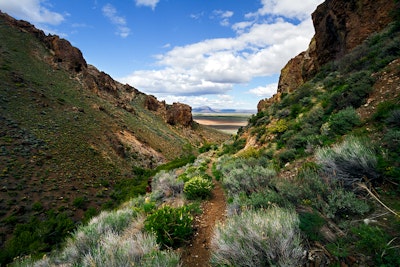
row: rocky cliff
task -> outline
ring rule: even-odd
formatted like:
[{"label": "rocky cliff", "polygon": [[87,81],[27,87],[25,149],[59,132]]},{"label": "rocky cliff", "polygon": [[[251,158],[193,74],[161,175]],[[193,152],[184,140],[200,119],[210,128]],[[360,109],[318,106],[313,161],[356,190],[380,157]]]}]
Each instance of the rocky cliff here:
[{"label": "rocky cliff", "polygon": [[[65,69],[75,76],[75,78],[80,80],[85,87],[106,99],[114,102],[121,107],[131,112],[134,112],[134,107],[130,107],[129,103],[136,95],[145,95],[135,88],[127,84],[124,85],[116,81],[109,75],[88,64],[79,49],[75,47],[68,41],[55,35],[47,35],[42,31],[36,28],[28,22],[15,19],[0,11],[0,15],[9,25],[17,28],[25,32],[32,34],[49,48],[53,57],[46,59],[56,67]],[[175,103],[171,105],[158,101],[154,96],[150,97],[152,104],[146,106],[152,111],[158,111],[158,114],[163,116],[164,120],[172,125],[178,125],[190,127],[193,121],[191,111],[191,107],[181,103]]]},{"label": "rocky cliff", "polygon": [[[319,6],[312,15],[312,18],[315,30],[315,34],[310,43],[309,48],[289,61],[281,71],[278,87],[278,94],[274,96],[274,99],[279,99],[280,94],[291,92],[304,83],[312,78],[321,67],[328,62],[339,59],[365,40],[369,36],[375,32],[379,32],[391,22],[393,10],[400,8],[399,2],[396,4],[394,0],[351,0],[347,1],[339,0],[327,0]],[[262,110],[269,101],[265,99],[259,102],[258,106],[258,110]]]}]

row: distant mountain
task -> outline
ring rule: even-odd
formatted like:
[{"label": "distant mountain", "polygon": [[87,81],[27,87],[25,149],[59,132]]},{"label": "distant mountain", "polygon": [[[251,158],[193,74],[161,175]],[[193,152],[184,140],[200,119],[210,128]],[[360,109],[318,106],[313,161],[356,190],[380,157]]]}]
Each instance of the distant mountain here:
[{"label": "distant mountain", "polygon": [[208,106],[200,106],[202,107],[192,108],[192,112],[195,113],[245,113],[254,114],[258,111],[250,109],[214,109]]}]

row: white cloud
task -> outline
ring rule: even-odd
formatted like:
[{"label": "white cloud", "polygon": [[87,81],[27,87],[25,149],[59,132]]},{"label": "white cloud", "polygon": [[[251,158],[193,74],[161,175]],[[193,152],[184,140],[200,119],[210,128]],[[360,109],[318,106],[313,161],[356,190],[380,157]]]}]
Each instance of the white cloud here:
[{"label": "white cloud", "polygon": [[154,10],[159,1],[160,0],[135,0],[136,5],[139,6],[145,6],[150,7]]},{"label": "white cloud", "polygon": [[249,93],[256,95],[257,97],[264,98],[268,98],[272,96],[272,95],[276,93],[278,85],[277,83],[271,83],[273,84],[268,84],[265,86],[260,86],[249,90]]},{"label": "white cloud", "polygon": [[229,18],[231,18],[233,16],[234,12],[227,10],[228,11],[219,10],[215,10],[214,9],[212,18],[216,17],[216,18],[220,19],[220,25],[223,26],[228,26],[230,25]]},{"label": "white cloud", "polygon": [[127,23],[125,18],[118,15],[116,10],[115,7],[110,4],[106,4],[102,9],[103,15],[108,18],[111,22],[113,24],[117,26],[117,30],[116,34],[123,38],[125,38],[129,36],[130,32],[130,28],[128,26],[127,28]]},{"label": "white cloud", "polygon": [[[229,38],[221,38],[209,39],[187,45],[173,47],[165,53],[156,55],[155,69],[135,71],[129,76],[118,79],[122,82],[128,83],[145,92],[171,99],[172,95],[180,98],[184,97],[187,103],[192,103],[195,97],[200,103],[199,97],[207,95],[227,95],[233,90],[240,90],[240,84],[250,84],[255,77],[267,77],[279,74],[284,65],[293,57],[307,48],[313,34],[314,30],[310,16],[296,15],[299,20],[295,23],[291,23],[283,17],[271,16],[264,18],[260,17],[263,13],[259,10],[259,15],[254,17],[250,20],[237,21],[232,27],[234,36]],[[272,84],[264,87],[255,88],[249,91],[247,95],[255,95],[262,98],[270,96],[276,92],[277,84]],[[277,10],[287,11],[289,15],[292,10],[288,0],[283,0],[281,5],[276,1],[272,2]],[[222,12],[216,12],[229,18],[234,14]],[[303,2],[312,2],[316,8],[316,1],[304,0]],[[264,7],[267,5],[268,1],[263,1]]]},{"label": "white cloud", "polygon": [[323,2],[323,0],[304,0],[300,1],[286,0],[261,0],[262,6],[258,11],[254,13],[250,13],[245,16],[250,17],[259,15],[261,16],[270,15],[274,15],[283,16],[289,18],[294,18],[298,19],[303,20],[310,17],[311,13],[316,9],[317,5]]},{"label": "white cloud", "polygon": [[33,23],[41,23],[46,24],[57,25],[64,21],[64,16],[59,13],[51,11],[44,5],[46,1],[42,0],[17,0],[19,1],[13,0],[14,1],[6,0],[0,0],[0,9],[4,12],[8,13],[8,14],[17,18],[27,20]]}]

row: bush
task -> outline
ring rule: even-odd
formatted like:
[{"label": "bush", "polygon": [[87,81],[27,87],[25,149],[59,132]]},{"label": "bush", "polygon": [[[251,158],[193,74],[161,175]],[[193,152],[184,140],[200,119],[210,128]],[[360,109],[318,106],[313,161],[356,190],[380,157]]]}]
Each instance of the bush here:
[{"label": "bush", "polygon": [[154,195],[158,198],[162,198],[162,199],[170,197],[175,197],[183,192],[184,182],[181,180],[177,179],[176,175],[174,173],[170,172],[161,171],[154,176],[152,180],[152,189],[153,195]]},{"label": "bush", "polygon": [[365,177],[371,181],[378,177],[377,166],[377,158],[374,151],[368,147],[364,141],[358,138],[349,135],[341,144],[337,144],[331,148],[321,148],[317,150],[315,155],[317,162],[321,165],[323,173],[328,177],[331,182],[337,182],[348,189],[354,189],[354,184],[361,181]]},{"label": "bush", "polygon": [[[232,167],[230,169],[224,168],[223,175],[222,183],[229,195],[235,195],[244,191],[247,195],[260,190],[269,186],[270,181],[276,174],[275,170],[270,167],[265,167],[257,165],[255,166],[250,165],[246,165],[246,160],[238,159],[239,163],[235,163],[228,166]],[[244,163],[243,165],[240,163]]]},{"label": "bush", "polygon": [[388,126],[393,127],[400,127],[400,109],[396,109],[392,111],[391,111],[388,116],[386,120],[385,121]]},{"label": "bush", "polygon": [[343,135],[347,133],[360,124],[360,118],[354,108],[350,107],[347,108],[342,110],[335,114],[331,115],[330,119],[329,120],[329,128],[331,133],[338,135]]},{"label": "bush", "polygon": [[213,184],[212,181],[203,178],[199,176],[192,178],[187,182],[185,183],[184,188],[183,190],[186,195],[188,199],[204,199],[210,196],[213,188]]},{"label": "bush", "polygon": [[316,241],[320,241],[322,237],[321,232],[320,234],[320,229],[325,223],[325,221],[318,213],[314,212],[310,213],[308,212],[304,212],[306,213],[301,213],[299,214],[300,226],[299,224],[300,229],[304,232],[309,240]]},{"label": "bush", "polygon": [[342,217],[346,217],[349,215],[362,215],[368,212],[369,208],[368,204],[364,201],[360,199],[352,192],[346,191],[340,188],[332,191],[328,197],[326,205],[324,211],[328,218],[334,218],[338,216]]},{"label": "bush", "polygon": [[185,206],[178,208],[173,208],[168,206],[164,206],[164,207],[156,211],[152,214],[147,217],[144,223],[144,227],[146,231],[156,234],[157,242],[164,247],[171,247],[175,248],[186,241],[191,235],[193,231],[192,224],[193,218],[190,212],[189,207]]},{"label": "bush", "polygon": [[217,226],[211,241],[212,253],[210,261],[213,266],[300,266],[303,253],[298,226],[299,222],[296,212],[275,207],[267,210],[251,211],[247,211],[239,215],[232,216],[222,225]]},{"label": "bush", "polygon": [[40,220],[36,217],[32,217],[26,224],[17,224],[14,230],[12,237],[5,242],[4,247],[0,252],[0,262],[5,264],[12,261],[15,257],[19,256],[28,255],[37,256],[51,250],[53,246],[60,243],[69,233],[75,226],[71,219],[64,213],[57,214],[53,211],[49,211],[45,220]]}]

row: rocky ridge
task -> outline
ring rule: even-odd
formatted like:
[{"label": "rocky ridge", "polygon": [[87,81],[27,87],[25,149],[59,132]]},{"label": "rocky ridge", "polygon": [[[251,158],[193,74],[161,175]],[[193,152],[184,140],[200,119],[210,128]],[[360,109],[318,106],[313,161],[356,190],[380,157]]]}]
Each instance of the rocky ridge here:
[{"label": "rocky ridge", "polygon": [[281,71],[278,87],[277,94],[270,99],[264,99],[259,102],[257,107],[259,111],[272,102],[279,100],[282,93],[290,93],[313,77],[323,65],[331,61],[339,59],[361,43],[373,33],[381,31],[393,20],[392,15],[393,10],[400,8],[400,4],[392,0],[382,0],[378,1],[370,0],[353,0],[349,1],[333,0],[328,0],[318,6],[312,17],[315,30],[315,34],[310,43],[308,49],[290,60]]},{"label": "rocky ridge", "polygon": [[10,16],[0,11],[0,16],[11,26],[33,35],[46,45],[51,52],[52,58],[47,59],[55,68],[62,68],[68,71],[88,89],[106,99],[114,102],[119,106],[130,112],[134,112],[134,107],[130,106],[129,102],[138,95],[144,95],[152,104],[146,106],[149,110],[158,112],[163,117],[166,122],[172,125],[179,125],[187,127],[191,126],[193,122],[191,107],[182,103],[174,103],[170,106],[163,101],[159,101],[153,96],[148,96],[128,84],[122,84],[116,81],[108,74],[87,63],[79,49],[71,45],[69,41],[62,38],[56,35],[46,35],[43,31],[36,28],[28,22],[21,20],[16,20]]}]

